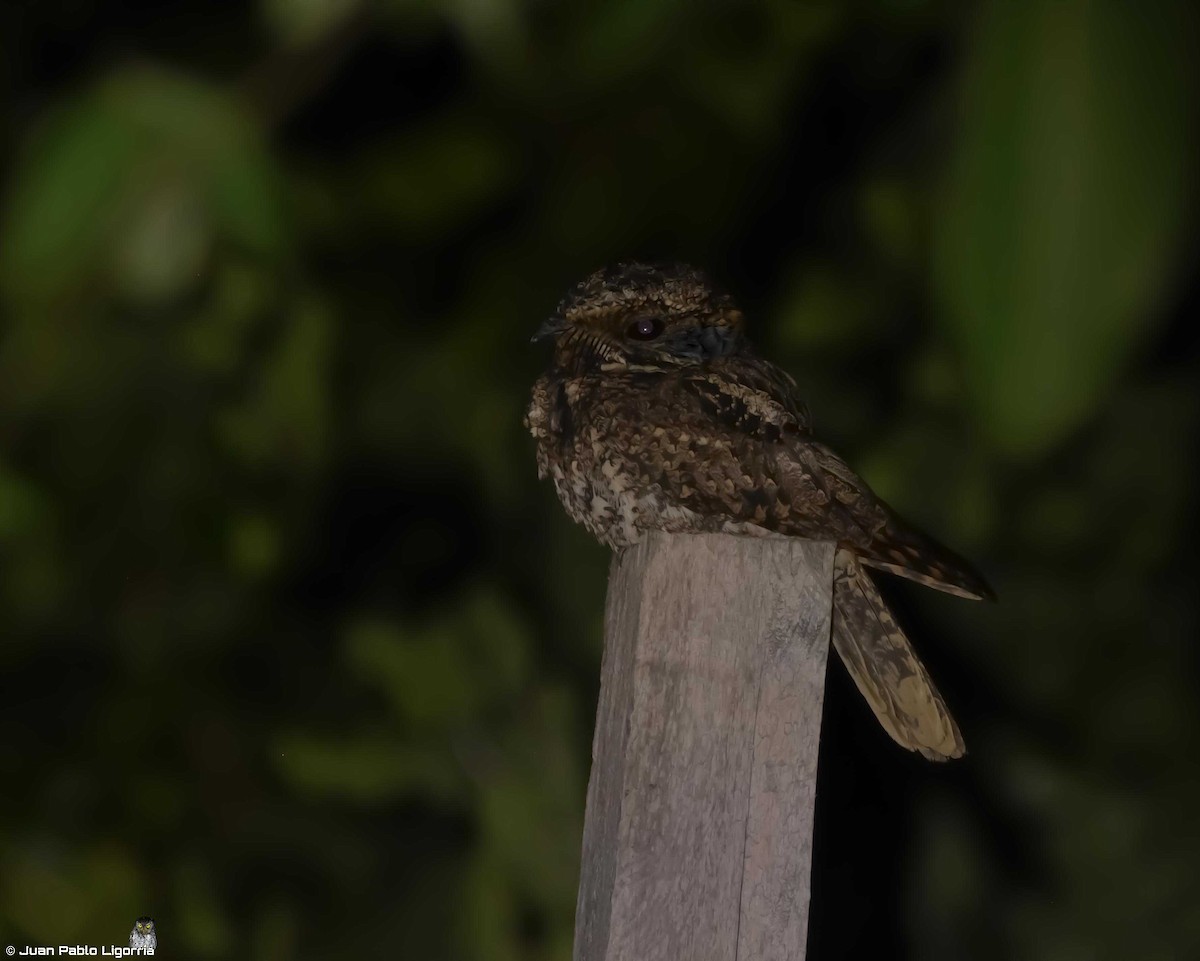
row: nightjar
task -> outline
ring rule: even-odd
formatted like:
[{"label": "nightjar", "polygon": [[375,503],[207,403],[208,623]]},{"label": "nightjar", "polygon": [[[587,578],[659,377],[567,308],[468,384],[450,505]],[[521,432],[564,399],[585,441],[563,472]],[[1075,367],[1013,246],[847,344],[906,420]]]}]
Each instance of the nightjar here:
[{"label": "nightjar", "polygon": [[886,731],[902,746],[935,760],[961,756],[966,749],[957,725],[919,658],[878,592],[866,568],[881,569],[965,598],[995,597],[983,578],[962,558],[902,521],[832,450],[813,437],[809,416],[791,376],[756,354],[745,337],[742,312],[696,269],[683,265],[623,264],[602,269],[575,286],[532,339],[553,338],[553,364],[534,386],[525,422],[536,442],[539,478],[550,477],[569,516],[616,551],[637,542],[644,532],[724,532],[747,536],[791,536],[836,542],[831,639],[844,664]]}]

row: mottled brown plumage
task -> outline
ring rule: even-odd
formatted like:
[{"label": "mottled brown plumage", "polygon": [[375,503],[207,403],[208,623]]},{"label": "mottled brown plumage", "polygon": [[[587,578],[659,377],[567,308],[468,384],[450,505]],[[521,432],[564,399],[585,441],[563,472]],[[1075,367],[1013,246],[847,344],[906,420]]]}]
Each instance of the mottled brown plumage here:
[{"label": "mottled brown plumage", "polygon": [[849,672],[890,735],[900,744],[933,759],[961,756],[965,749],[958,728],[916,654],[881,599],[863,565],[877,567],[967,598],[993,596],[985,582],[964,560],[900,520],[835,453],[812,437],[809,418],[791,377],[754,353],[744,337],[742,313],[696,270],[680,265],[621,264],[597,272],[574,288],[534,338],[554,337],[553,366],[536,382],[525,422],[537,443],[538,476],[550,477],[568,514],[615,550],[636,542],[645,531],[689,532],[718,531],[750,536],[794,536],[838,542],[834,591],[833,642]]}]

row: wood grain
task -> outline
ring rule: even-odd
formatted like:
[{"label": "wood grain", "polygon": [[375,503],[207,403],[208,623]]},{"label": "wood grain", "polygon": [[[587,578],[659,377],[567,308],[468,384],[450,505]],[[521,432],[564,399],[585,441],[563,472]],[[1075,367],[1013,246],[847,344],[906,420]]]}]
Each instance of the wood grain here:
[{"label": "wood grain", "polygon": [[578,961],[768,961],[805,957],[816,767],[830,623],[833,544],[796,539],[654,534],[615,557],[609,583],[602,682],[587,803],[574,958]]}]

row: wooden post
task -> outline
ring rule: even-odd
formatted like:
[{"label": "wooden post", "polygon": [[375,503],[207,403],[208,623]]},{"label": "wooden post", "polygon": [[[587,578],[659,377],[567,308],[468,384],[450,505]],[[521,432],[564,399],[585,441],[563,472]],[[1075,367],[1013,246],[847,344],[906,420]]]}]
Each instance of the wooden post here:
[{"label": "wooden post", "polygon": [[608,590],[602,680],[587,801],[574,953],[575,961],[801,961],[805,957],[816,771],[831,613],[833,544],[793,539],[654,534],[614,559]]}]

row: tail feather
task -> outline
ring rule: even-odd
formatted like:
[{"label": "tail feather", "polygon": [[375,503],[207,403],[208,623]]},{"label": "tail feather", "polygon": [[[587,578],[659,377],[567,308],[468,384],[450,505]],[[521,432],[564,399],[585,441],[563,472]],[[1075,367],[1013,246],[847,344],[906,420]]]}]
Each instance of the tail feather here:
[{"label": "tail feather", "polygon": [[834,582],[833,643],[857,686],[890,736],[900,745],[931,760],[945,760],[962,756],[967,751],[958,727],[924,667],[858,559],[848,551],[838,551]]}]

